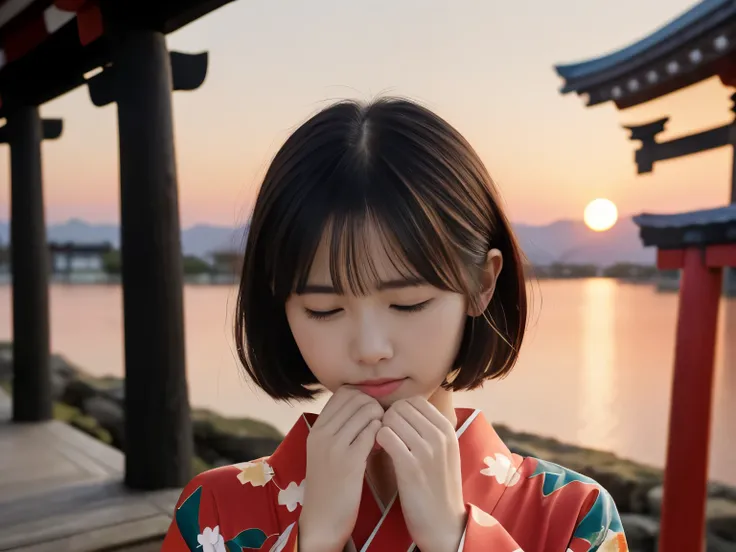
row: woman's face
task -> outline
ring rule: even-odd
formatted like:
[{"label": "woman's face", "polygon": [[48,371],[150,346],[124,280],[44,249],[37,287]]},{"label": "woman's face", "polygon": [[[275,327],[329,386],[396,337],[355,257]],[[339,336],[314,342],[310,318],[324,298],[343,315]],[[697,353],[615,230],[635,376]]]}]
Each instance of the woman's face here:
[{"label": "woman's face", "polygon": [[377,237],[369,240],[369,251],[380,282],[364,296],[335,294],[330,276],[328,243],[323,239],[316,253],[304,293],[292,295],[286,302],[286,313],[293,336],[308,367],[323,386],[333,392],[343,385],[358,386],[363,391],[376,397],[385,408],[398,399],[419,395],[428,399],[444,381],[459,350],[468,309],[465,297],[461,294],[444,291],[420,281],[407,281],[394,267]]}]

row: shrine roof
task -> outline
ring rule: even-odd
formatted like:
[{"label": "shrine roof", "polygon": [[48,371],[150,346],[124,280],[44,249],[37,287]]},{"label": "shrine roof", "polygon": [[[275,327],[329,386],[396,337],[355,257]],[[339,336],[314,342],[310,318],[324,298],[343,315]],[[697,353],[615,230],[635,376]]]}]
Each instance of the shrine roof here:
[{"label": "shrine roof", "polygon": [[605,55],[575,63],[556,65],[555,70],[565,81],[560,93],[575,92],[589,97],[588,105],[594,105],[612,100],[619,108],[625,108],[651,100],[719,73],[721,67],[719,63],[732,53],[736,42],[736,0],[702,0],[690,9],[645,37],[623,48]]},{"label": "shrine roof", "polygon": [[674,249],[699,245],[711,245],[729,243],[736,243],[736,203],[724,207],[673,214],[652,214],[646,213],[633,217],[633,221],[640,227],[640,236],[645,246],[654,246],[664,249]]},{"label": "shrine roof", "polygon": [[109,42],[104,23],[119,19],[134,26],[158,29],[168,34],[233,0],[150,0],[146,2],[130,0],[110,0],[104,19],[97,0],[0,0],[0,117],[4,117],[18,105],[25,103],[39,105],[85,83],[84,73],[111,63]]}]

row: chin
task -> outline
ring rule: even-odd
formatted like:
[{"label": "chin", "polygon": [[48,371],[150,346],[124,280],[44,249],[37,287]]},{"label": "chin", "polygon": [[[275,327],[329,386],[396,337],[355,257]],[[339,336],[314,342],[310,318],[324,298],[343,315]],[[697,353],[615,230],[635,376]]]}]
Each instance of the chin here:
[{"label": "chin", "polygon": [[428,400],[432,394],[431,392],[417,392],[410,389],[406,390],[403,389],[396,393],[388,396],[376,398],[380,405],[386,410],[394,403],[400,400],[418,396]]}]

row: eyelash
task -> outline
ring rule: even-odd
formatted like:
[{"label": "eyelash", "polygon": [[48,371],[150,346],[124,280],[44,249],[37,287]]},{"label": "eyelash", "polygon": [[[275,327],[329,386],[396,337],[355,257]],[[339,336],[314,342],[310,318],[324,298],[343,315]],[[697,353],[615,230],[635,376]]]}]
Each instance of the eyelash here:
[{"label": "eyelash", "polygon": [[[428,306],[432,299],[430,299],[413,305],[392,305],[392,308],[404,313],[415,313],[423,310]],[[308,317],[317,320],[324,320],[339,312],[342,309],[336,309],[328,311],[316,311],[304,308]]]}]

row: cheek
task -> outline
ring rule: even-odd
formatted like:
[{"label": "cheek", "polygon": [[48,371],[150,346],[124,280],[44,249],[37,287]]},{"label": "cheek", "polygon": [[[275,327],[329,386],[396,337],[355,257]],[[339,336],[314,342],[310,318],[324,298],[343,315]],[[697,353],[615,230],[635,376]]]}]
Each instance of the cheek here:
[{"label": "cheek", "polygon": [[303,313],[287,308],[287,317],[293,337],[306,364],[320,383],[332,391],[340,384],[341,368],[346,365],[341,359],[341,350],[339,332],[330,330],[323,322],[310,319]]},{"label": "cheek", "polygon": [[458,301],[448,301],[424,316],[414,324],[407,324],[406,328],[411,332],[411,345],[407,349],[414,358],[411,365],[423,367],[416,376],[426,381],[441,381],[445,377],[457,355],[461,343],[466,316],[466,311],[463,303]]}]

